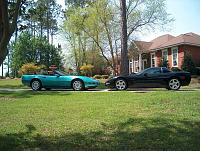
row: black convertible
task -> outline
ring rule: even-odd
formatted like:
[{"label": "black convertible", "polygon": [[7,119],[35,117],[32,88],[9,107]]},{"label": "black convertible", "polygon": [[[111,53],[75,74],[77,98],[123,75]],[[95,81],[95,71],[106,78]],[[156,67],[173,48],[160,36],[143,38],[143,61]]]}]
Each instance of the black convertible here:
[{"label": "black convertible", "polygon": [[105,84],[106,86],[111,88],[115,88],[118,90],[125,90],[128,88],[166,88],[169,90],[177,90],[182,86],[188,86],[191,80],[191,76],[189,72],[180,71],[176,72],[171,71],[164,67],[152,67],[154,68],[149,68],[142,71],[138,73],[133,73],[129,75],[125,76],[120,76],[114,77],[108,80]]}]

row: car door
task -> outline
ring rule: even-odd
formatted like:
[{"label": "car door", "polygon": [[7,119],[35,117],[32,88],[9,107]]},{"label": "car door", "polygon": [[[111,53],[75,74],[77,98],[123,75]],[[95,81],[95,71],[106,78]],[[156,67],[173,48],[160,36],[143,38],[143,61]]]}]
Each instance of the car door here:
[{"label": "car door", "polygon": [[146,71],[141,73],[141,74],[136,75],[134,78],[134,87],[148,88],[149,87],[159,87],[161,86],[161,82],[162,80],[160,76],[161,76],[161,68],[151,68],[147,70]]},{"label": "car door", "polygon": [[65,76],[61,76],[58,74],[50,74],[46,75],[41,75],[40,78],[42,82],[42,84],[44,87],[57,88],[67,87],[67,84],[65,78],[66,80]]}]

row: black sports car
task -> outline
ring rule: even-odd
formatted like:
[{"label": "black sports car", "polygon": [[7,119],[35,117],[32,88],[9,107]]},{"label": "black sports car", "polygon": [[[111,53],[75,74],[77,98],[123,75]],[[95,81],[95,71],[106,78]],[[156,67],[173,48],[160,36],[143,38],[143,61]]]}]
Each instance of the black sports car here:
[{"label": "black sports car", "polygon": [[133,73],[129,75],[125,76],[120,76],[114,77],[108,80],[105,84],[106,86],[111,88],[115,88],[118,90],[125,90],[128,88],[166,88],[169,90],[177,90],[182,86],[188,86],[191,80],[191,76],[189,72],[179,71],[180,72],[175,72],[171,71],[164,67],[152,67],[154,68],[149,68],[142,71],[138,73]]}]

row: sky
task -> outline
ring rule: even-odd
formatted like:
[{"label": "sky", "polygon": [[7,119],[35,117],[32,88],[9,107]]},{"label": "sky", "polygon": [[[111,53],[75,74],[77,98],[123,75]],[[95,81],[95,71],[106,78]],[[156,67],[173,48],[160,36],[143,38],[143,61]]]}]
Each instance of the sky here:
[{"label": "sky", "polygon": [[[200,0],[166,0],[166,5],[167,11],[175,20],[171,26],[170,29],[170,31],[160,31],[159,29],[151,32],[141,34],[138,39],[146,41],[150,41],[159,36],[166,34],[170,34],[174,36],[178,36],[178,35],[190,32],[192,32],[200,35]],[[56,45],[56,43],[60,43],[62,46],[62,48],[66,49],[66,43],[64,39],[60,36],[59,36],[54,40]],[[63,7],[65,4],[64,0],[57,0],[59,4],[61,4]],[[4,75],[6,71],[7,70],[5,70]],[[1,66],[0,68],[1,70]]]},{"label": "sky", "polygon": [[174,36],[178,36],[178,35],[190,32],[193,32],[200,35],[200,0],[166,0],[166,3],[167,11],[175,20],[170,28],[172,30],[163,32],[158,30],[154,32],[143,35],[139,38],[142,40],[149,41],[154,39],[155,38],[164,34],[170,34]]}]

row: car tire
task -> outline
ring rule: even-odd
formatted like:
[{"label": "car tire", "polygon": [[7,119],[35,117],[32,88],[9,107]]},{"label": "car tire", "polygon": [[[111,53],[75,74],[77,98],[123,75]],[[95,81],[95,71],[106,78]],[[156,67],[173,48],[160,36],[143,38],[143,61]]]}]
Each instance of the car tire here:
[{"label": "car tire", "polygon": [[179,90],[181,86],[181,84],[180,80],[176,78],[173,78],[169,80],[168,84],[168,88],[166,89],[171,90]]},{"label": "car tire", "polygon": [[121,91],[122,90],[126,90],[128,87],[126,80],[122,79],[117,79],[115,83],[115,87],[116,89]]},{"label": "car tire", "polygon": [[42,86],[41,82],[38,80],[34,80],[31,82],[31,86],[32,90],[37,91],[41,90]]},{"label": "car tire", "polygon": [[45,90],[50,91],[52,89],[50,88],[45,88]]},{"label": "car tire", "polygon": [[76,79],[78,80],[74,80],[72,83],[72,87],[74,91],[81,91],[85,89],[84,82],[82,80]]}]

